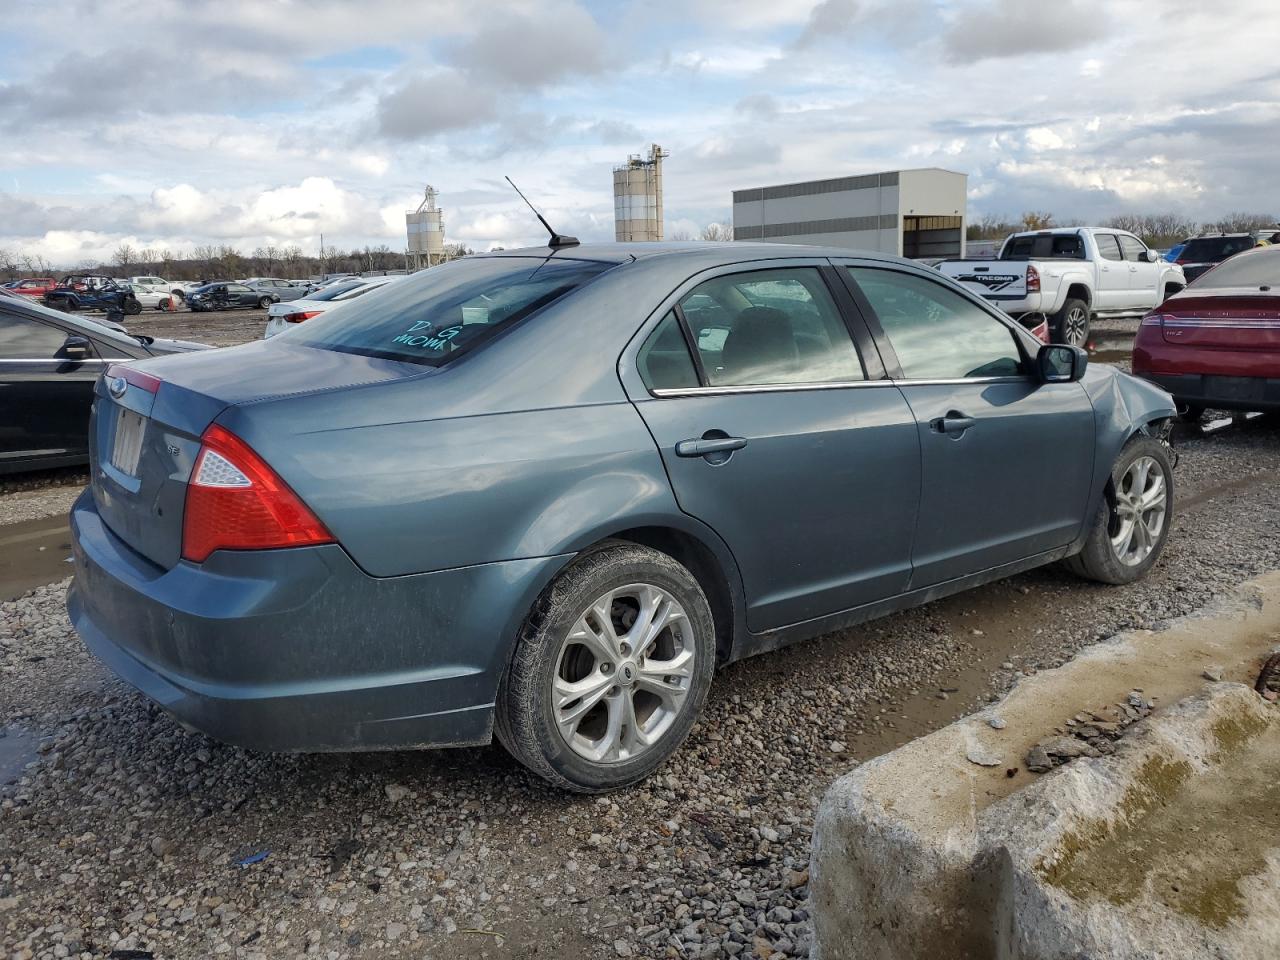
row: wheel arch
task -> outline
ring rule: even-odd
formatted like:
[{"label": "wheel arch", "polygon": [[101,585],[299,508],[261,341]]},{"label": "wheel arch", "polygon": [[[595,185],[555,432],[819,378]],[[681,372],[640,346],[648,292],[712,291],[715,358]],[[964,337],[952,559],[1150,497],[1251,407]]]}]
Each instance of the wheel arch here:
[{"label": "wheel arch", "polygon": [[1066,295],[1063,301],[1064,307],[1067,300],[1074,299],[1079,299],[1092,309],[1092,290],[1087,284],[1079,280],[1073,280],[1068,283]]},{"label": "wheel arch", "polygon": [[741,604],[731,578],[738,578],[738,572],[734,563],[732,573],[725,568],[725,560],[702,539],[688,531],[671,526],[651,525],[634,527],[614,532],[607,540],[630,542],[649,547],[670,556],[687,568],[701,586],[711,608],[716,634],[717,663],[725,663],[733,658]]}]

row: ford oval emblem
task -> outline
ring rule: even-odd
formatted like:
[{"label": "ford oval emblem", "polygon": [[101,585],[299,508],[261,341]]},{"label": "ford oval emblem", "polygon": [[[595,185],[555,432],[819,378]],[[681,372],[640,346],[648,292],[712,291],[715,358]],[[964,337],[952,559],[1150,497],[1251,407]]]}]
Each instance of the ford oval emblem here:
[{"label": "ford oval emblem", "polygon": [[116,376],[109,381],[107,385],[110,396],[116,399],[123,397],[127,390],[128,384],[124,377],[120,376]]}]

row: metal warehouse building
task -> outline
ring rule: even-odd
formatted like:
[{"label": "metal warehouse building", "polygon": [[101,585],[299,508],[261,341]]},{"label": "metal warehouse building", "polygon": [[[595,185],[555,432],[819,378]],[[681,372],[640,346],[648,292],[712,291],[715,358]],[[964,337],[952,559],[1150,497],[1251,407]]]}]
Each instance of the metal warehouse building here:
[{"label": "metal warehouse building", "polygon": [[911,258],[964,256],[967,175],[938,168],[927,168],[852,176],[733,191],[733,227],[735,240],[762,240],[770,242],[820,244],[890,253]]}]

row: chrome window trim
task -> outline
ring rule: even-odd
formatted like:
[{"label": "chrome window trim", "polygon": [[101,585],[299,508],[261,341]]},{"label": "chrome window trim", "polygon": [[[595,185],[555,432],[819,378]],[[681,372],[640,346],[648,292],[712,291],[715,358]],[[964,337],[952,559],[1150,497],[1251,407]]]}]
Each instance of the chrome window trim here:
[{"label": "chrome window trim", "polygon": [[728,385],[691,388],[667,388],[650,391],[650,395],[657,399],[667,399],[713,395],[791,392],[803,392],[833,389],[849,389],[870,387],[956,385],[976,384],[1029,383],[1032,378],[1024,376],[1009,377],[989,377],[938,379],[889,379],[816,383],[753,385]]}]

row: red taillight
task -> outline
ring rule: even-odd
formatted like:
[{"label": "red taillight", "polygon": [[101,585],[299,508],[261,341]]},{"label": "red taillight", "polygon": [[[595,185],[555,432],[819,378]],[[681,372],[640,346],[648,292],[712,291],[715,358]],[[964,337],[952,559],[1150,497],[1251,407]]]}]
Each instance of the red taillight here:
[{"label": "red taillight", "polygon": [[1026,293],[1039,293],[1041,290],[1041,281],[1039,273],[1035,266],[1029,264],[1026,269]]},{"label": "red taillight", "polygon": [[282,319],[288,323],[298,323],[312,318],[321,314],[323,311],[317,310],[315,311],[302,311],[283,314]]},{"label": "red taillight", "polygon": [[255,550],[333,543],[334,537],[290,488],[248,445],[223,427],[214,424],[205,431],[188,486],[183,525],[182,557],[198,564],[218,549]]},{"label": "red taillight", "polygon": [[162,381],[159,378],[125,364],[113,364],[106,370],[105,379],[109,381],[118,377],[123,379],[128,383],[150,393],[156,393]]}]

